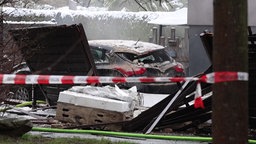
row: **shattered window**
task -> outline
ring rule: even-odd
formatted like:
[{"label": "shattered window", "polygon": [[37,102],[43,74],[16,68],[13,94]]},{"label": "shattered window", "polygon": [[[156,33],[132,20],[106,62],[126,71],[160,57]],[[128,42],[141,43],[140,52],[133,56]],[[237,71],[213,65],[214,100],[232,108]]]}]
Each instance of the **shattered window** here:
[{"label": "shattered window", "polygon": [[138,55],[131,53],[119,53],[117,54],[123,57],[124,57],[130,61],[135,62],[141,62],[145,64],[148,63],[159,63],[167,61],[172,61],[172,60],[164,50],[157,50],[159,51],[155,51],[142,55]]},{"label": "shattered window", "polygon": [[95,47],[92,47],[91,50],[92,55],[94,59],[95,63],[108,63],[109,61],[109,60],[106,55],[106,50],[102,49],[99,49]]}]

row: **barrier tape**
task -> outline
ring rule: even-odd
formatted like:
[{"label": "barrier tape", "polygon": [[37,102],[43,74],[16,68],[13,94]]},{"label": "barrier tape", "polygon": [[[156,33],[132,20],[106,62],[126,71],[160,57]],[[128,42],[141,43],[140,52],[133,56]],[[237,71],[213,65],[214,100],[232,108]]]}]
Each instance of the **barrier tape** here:
[{"label": "barrier tape", "polygon": [[164,83],[171,82],[197,81],[208,83],[215,83],[233,81],[248,81],[248,73],[246,72],[213,72],[202,76],[198,78],[199,77],[119,77],[97,76],[82,76],[60,75],[32,75],[10,74],[0,74],[0,84],[43,84],[41,85],[48,84],[85,84],[106,83],[153,83],[166,82]]}]

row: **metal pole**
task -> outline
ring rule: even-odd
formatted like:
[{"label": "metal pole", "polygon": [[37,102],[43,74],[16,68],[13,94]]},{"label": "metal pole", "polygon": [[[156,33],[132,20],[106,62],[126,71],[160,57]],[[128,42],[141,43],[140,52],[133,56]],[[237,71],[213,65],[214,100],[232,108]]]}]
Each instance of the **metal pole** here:
[{"label": "metal pole", "polygon": [[165,42],[165,38],[166,37],[162,36],[161,35],[159,44],[163,46],[164,48],[166,46]]},{"label": "metal pole", "polygon": [[152,33],[153,37],[153,43],[157,44],[157,34],[158,36],[157,32],[157,30],[158,32],[157,27],[153,27]]},{"label": "metal pole", "polygon": [[32,101],[32,109],[35,109],[36,107],[36,100],[34,94],[34,85],[32,83],[32,89],[31,93]]},{"label": "metal pole", "polygon": [[159,25],[159,31],[158,44],[160,44],[161,38],[161,37],[163,34],[163,25]]}]

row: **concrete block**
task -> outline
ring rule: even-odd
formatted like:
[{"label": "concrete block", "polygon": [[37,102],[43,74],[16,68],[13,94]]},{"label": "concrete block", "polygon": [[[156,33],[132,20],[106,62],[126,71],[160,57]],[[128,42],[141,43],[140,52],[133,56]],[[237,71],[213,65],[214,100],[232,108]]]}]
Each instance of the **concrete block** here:
[{"label": "concrete block", "polygon": [[64,92],[60,92],[58,102],[72,104],[76,106],[82,106],[87,107],[100,109],[112,111],[121,112],[125,112],[133,110],[134,107],[132,103],[122,101],[118,100],[111,99],[102,97],[93,96],[86,94],[68,91],[62,91]]}]

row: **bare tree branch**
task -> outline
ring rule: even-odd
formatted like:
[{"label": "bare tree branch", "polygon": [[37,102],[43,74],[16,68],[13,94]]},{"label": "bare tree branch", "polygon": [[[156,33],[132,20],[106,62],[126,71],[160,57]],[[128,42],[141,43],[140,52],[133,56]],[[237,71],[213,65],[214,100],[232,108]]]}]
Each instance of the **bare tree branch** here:
[{"label": "bare tree branch", "polygon": [[146,8],[142,6],[138,0],[135,0],[135,1],[143,10],[147,11],[147,9]]},{"label": "bare tree branch", "polygon": [[0,2],[0,6],[2,6],[8,3],[12,3],[14,1],[10,0],[1,0]]}]

